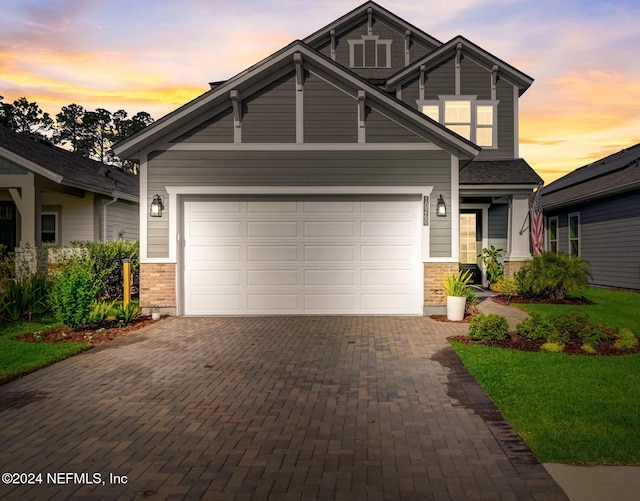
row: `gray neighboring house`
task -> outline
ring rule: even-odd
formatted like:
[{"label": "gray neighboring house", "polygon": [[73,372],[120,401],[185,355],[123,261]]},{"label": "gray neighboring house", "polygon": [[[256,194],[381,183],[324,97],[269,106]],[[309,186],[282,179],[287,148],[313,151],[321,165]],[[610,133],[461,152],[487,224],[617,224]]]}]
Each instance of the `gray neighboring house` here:
[{"label": "gray neighboring house", "polygon": [[[141,305],[180,315],[239,314],[419,314],[444,310],[443,277],[468,266],[480,268],[478,258],[481,248],[492,244],[506,249],[505,268],[511,274],[530,258],[529,233],[520,231],[527,218],[530,196],[541,180],[519,154],[519,99],[534,79],[459,35],[445,44],[373,2],[367,2],[304,39],[296,41],[226,81],[213,83],[208,91],[116,146],[115,153],[140,163]],[[150,208],[162,201],[162,212],[152,216]]]},{"label": "gray neighboring house", "polygon": [[138,177],[41,141],[37,141],[0,126],[0,242],[33,265],[40,267],[46,266],[47,252],[40,252],[55,244],[64,246],[73,241],[110,241],[120,239],[139,240],[139,181]]},{"label": "gray neighboring house", "polygon": [[640,143],[577,169],[543,188],[542,197],[545,219],[545,245],[547,250],[578,254],[590,263],[593,276],[592,285],[640,290]]}]

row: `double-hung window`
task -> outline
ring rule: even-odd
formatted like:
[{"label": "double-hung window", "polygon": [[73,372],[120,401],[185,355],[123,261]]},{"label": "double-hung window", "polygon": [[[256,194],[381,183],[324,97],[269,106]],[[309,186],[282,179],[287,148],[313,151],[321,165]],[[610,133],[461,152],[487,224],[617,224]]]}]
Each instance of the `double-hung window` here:
[{"label": "double-hung window", "polygon": [[573,213],[570,213],[568,219],[569,241],[569,255],[580,255],[580,214],[577,212]]},{"label": "double-hung window", "polygon": [[426,115],[467,139],[484,148],[497,148],[497,129],[496,125],[498,101],[488,100],[477,100],[475,96],[439,96],[440,100],[432,100],[418,101],[419,108]]},{"label": "double-hung window", "polygon": [[391,68],[391,46],[392,40],[380,39],[378,35],[363,35],[360,40],[354,39],[348,40],[350,51],[350,68]]},{"label": "double-hung window", "polygon": [[42,212],[41,215],[41,243],[58,243],[58,213],[54,212]]}]

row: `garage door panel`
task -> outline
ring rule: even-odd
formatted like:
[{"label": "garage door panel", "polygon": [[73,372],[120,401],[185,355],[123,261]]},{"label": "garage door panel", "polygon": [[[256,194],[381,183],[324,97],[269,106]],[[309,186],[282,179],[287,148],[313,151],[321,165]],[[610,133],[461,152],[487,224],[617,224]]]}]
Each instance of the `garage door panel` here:
[{"label": "garage door panel", "polygon": [[389,287],[398,286],[409,286],[412,282],[413,275],[412,270],[402,269],[389,269],[385,270],[362,270],[360,275],[361,279],[360,282],[362,286],[385,286]]},{"label": "garage door panel", "polygon": [[280,222],[276,221],[260,221],[256,222],[249,222],[247,228],[248,236],[249,238],[262,237],[276,238],[281,237],[297,237],[299,232],[297,221],[284,221]]},{"label": "garage door panel", "polygon": [[248,294],[248,309],[250,313],[263,313],[264,311],[275,312],[295,312],[299,310],[298,305],[299,294],[295,293],[288,294],[269,293],[265,294]]},{"label": "garage door panel", "polygon": [[314,294],[305,294],[305,310],[312,312],[353,312],[356,308],[356,298],[355,294],[346,294],[316,293]]},{"label": "garage door panel", "polygon": [[330,269],[324,269],[320,270],[305,270],[304,275],[304,286],[351,286],[355,285],[355,271],[351,269],[342,270]]},{"label": "garage door panel", "polygon": [[241,260],[242,248],[240,245],[227,246],[211,245],[190,245],[187,251],[188,257],[192,263],[231,262],[237,262]]},{"label": "garage door panel", "polygon": [[298,245],[292,245],[288,246],[280,245],[249,245],[247,249],[247,257],[249,263],[266,262],[282,262],[297,261],[298,255]]},{"label": "garage door panel", "polygon": [[248,270],[247,277],[247,286],[296,286],[298,283],[299,270],[283,269],[275,269],[273,270]]},{"label": "garage door panel", "polygon": [[185,242],[183,279],[184,285],[185,313],[191,315],[220,314],[358,314],[420,314],[422,309],[422,266],[420,260],[421,204],[415,201],[399,200],[324,200],[319,197],[312,200],[279,200],[209,201],[185,202],[184,221]]},{"label": "garage door panel", "polygon": [[360,247],[361,262],[365,263],[374,262],[410,262],[413,256],[414,250],[411,245],[364,245]]},{"label": "garage door panel", "polygon": [[243,273],[241,270],[204,270],[200,269],[196,271],[191,271],[189,277],[191,286],[195,288],[200,287],[205,287],[207,288],[214,284],[218,287],[233,286],[241,286]]},{"label": "garage door panel", "polygon": [[325,238],[348,237],[355,237],[355,223],[351,221],[313,221],[304,223],[304,236],[314,238],[320,237]]},{"label": "garage door panel", "polygon": [[316,262],[352,262],[355,260],[356,252],[356,247],[353,245],[320,245],[316,246],[312,245],[304,246],[304,261],[309,263]]}]

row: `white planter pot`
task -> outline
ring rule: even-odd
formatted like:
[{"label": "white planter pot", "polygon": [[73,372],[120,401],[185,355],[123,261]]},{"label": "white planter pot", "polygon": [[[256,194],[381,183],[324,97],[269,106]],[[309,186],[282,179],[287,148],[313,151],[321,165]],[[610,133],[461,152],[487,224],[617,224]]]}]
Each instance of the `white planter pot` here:
[{"label": "white planter pot", "polygon": [[160,313],[158,312],[152,312],[151,316],[153,321],[156,321],[160,319]]},{"label": "white planter pot", "polygon": [[447,296],[447,319],[451,321],[459,321],[463,320],[465,311],[466,301],[466,297],[454,296]]}]

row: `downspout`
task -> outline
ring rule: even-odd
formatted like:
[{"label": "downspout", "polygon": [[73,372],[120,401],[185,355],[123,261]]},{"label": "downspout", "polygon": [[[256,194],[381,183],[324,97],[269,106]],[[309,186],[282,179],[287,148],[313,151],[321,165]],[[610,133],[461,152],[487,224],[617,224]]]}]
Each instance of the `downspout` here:
[{"label": "downspout", "polygon": [[118,200],[118,198],[114,196],[112,200],[107,202],[103,203],[103,208],[102,215],[103,219],[102,224],[102,241],[105,242],[107,241],[106,233],[107,227],[107,206],[108,206],[114,203]]}]

